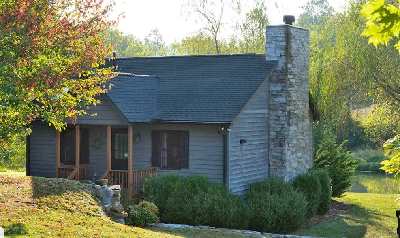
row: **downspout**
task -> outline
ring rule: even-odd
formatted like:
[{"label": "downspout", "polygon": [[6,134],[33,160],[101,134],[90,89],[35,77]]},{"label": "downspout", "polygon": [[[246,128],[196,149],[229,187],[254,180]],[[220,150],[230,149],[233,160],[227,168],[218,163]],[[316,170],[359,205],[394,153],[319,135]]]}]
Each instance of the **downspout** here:
[{"label": "downspout", "polygon": [[223,174],[224,184],[228,191],[229,191],[230,187],[229,180],[229,152],[230,134],[230,130],[228,127],[225,132],[223,134],[223,155],[224,159],[223,168]]},{"label": "downspout", "polygon": [[26,138],[26,176],[30,176],[31,175],[30,166],[30,135],[27,135]]}]

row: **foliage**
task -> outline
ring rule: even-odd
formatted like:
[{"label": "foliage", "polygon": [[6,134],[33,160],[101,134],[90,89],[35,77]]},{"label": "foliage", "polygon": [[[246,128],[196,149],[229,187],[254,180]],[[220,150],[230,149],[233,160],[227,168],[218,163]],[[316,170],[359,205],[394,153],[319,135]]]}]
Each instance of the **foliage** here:
[{"label": "foliage", "polygon": [[319,26],[323,24],[325,24],[326,20],[330,18],[333,15],[334,11],[333,7],[331,6],[327,0],[309,0],[306,5],[302,7],[303,11],[300,15],[297,22],[299,26],[306,28],[312,28],[315,26]]},{"label": "foliage", "polygon": [[400,136],[398,135],[391,139],[390,139],[384,143],[383,148],[385,155],[388,159],[381,162],[382,166],[381,169],[388,173],[398,175],[400,174]]},{"label": "foliage", "polygon": [[357,169],[359,171],[371,171],[379,173],[380,172],[384,172],[379,168],[381,167],[380,163],[382,163],[380,162],[386,159],[386,158],[384,154],[381,150],[367,149],[361,149],[352,153],[354,159],[355,159],[359,161]]},{"label": "foliage", "polygon": [[138,206],[143,208],[149,211],[155,215],[158,216],[159,214],[159,210],[158,208],[154,203],[143,200],[144,201],[139,202]]},{"label": "foliage", "polygon": [[400,126],[398,122],[400,118],[393,108],[387,105],[377,105],[371,109],[367,115],[359,118],[360,121],[368,137],[376,146],[381,147],[387,139],[393,138],[396,134],[400,132]]},{"label": "foliage", "polygon": [[363,36],[368,37],[369,43],[375,46],[382,45],[387,45],[392,40],[398,40],[395,46],[400,52],[400,40],[398,39],[400,36],[400,9],[399,5],[400,1],[396,4],[393,2],[387,2],[384,0],[369,0],[363,7],[361,13],[366,19],[366,25],[365,29],[362,34]]},{"label": "foliage", "polygon": [[126,219],[126,224],[136,226],[143,227],[149,224],[151,224],[159,222],[159,219],[157,215],[158,210],[156,206],[152,203],[148,202],[142,202],[137,205],[133,205],[129,206],[127,210],[128,216]]},{"label": "foliage", "polygon": [[174,54],[181,55],[205,55],[216,54],[214,43],[212,38],[206,34],[200,32],[200,33],[190,36],[188,36],[184,38],[179,42],[172,44],[172,50]]},{"label": "foliage", "polygon": [[320,115],[319,122],[330,128],[340,141],[348,139],[350,147],[359,146],[363,143],[369,143],[358,123],[353,121],[351,115],[353,110],[367,107],[374,103],[385,107],[389,105],[395,109],[400,101],[400,81],[398,76],[400,72],[398,52],[390,47],[382,47],[377,49],[368,43],[361,35],[364,29],[364,20],[360,15],[363,1],[350,1],[348,6],[343,12],[337,13],[331,11],[327,1],[319,0],[312,0],[306,5],[305,10],[299,19],[301,25],[310,29],[310,93],[316,108]]},{"label": "foliage", "polygon": [[164,212],[165,214],[167,200],[172,194],[175,188],[180,181],[181,178],[178,176],[171,175],[169,176],[159,176],[146,178],[144,182],[144,187],[143,191],[145,200],[150,201],[156,204],[159,209],[162,221]]},{"label": "foliage", "polygon": [[246,207],[238,197],[229,193],[223,186],[210,183],[206,177],[193,176],[189,177],[181,177],[173,175],[149,178],[145,181],[144,190],[144,195],[146,200],[154,202],[160,209],[160,216],[162,221],[172,223],[178,223],[198,225],[200,224],[219,227],[236,228],[246,228],[248,223]]},{"label": "foliage", "polygon": [[351,153],[344,147],[344,143],[338,145],[333,137],[325,137],[317,148],[314,157],[314,167],[317,168],[325,169],[328,171],[329,175],[332,180],[332,196],[337,197],[341,196],[344,192],[348,190],[351,185],[351,177],[354,173],[355,169],[357,165],[357,161],[353,159]]},{"label": "foliage", "polygon": [[245,21],[240,25],[241,34],[241,38],[239,41],[239,46],[240,52],[265,53],[265,31],[267,26],[269,22],[264,1],[258,1],[255,7],[246,13]]},{"label": "foliage", "polygon": [[26,154],[25,145],[25,138],[23,135],[19,134],[13,134],[9,139],[8,143],[3,143],[3,146],[0,146],[0,171],[3,170],[12,170],[21,171],[25,169],[25,152]]},{"label": "foliage", "polygon": [[304,194],[305,197],[307,201],[307,217],[311,217],[316,214],[320,204],[320,200],[322,191],[321,184],[317,176],[317,174],[309,172],[306,173],[298,176],[293,180],[293,185],[296,190]]},{"label": "foliage", "polygon": [[312,170],[312,174],[318,178],[321,186],[321,191],[317,213],[317,214],[322,215],[328,212],[331,202],[332,193],[331,182],[328,171],[327,171],[323,169]]},{"label": "foliage", "polygon": [[110,68],[99,67],[104,63],[109,51],[103,42],[101,34],[113,23],[107,18],[113,4],[107,4],[100,0],[69,1],[65,0],[50,1],[46,0],[3,0],[0,5],[0,69],[0,143],[4,143],[16,133],[29,132],[26,128],[33,120],[44,120],[59,130],[65,126],[66,119],[73,119],[77,116],[84,114],[85,107],[98,102],[96,96],[105,91],[103,85],[112,75]]},{"label": "foliage", "polygon": [[261,182],[250,185],[249,190],[246,195],[246,200],[250,210],[250,218],[249,227],[254,230],[279,233],[293,231],[300,227],[305,220],[306,215],[307,203],[306,199],[302,193],[295,191],[291,185],[275,178],[271,178]]}]

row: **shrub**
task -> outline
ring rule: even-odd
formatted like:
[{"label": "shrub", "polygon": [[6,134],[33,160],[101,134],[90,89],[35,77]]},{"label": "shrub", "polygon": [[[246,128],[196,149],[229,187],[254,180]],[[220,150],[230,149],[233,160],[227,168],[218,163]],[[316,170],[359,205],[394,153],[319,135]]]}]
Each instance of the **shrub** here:
[{"label": "shrub", "polygon": [[132,205],[128,207],[128,216],[126,219],[126,224],[136,226],[143,227],[149,224],[159,222],[159,219],[156,212],[158,212],[158,208],[153,203],[147,202],[142,202],[137,205]]},{"label": "shrub", "polygon": [[157,216],[159,215],[159,210],[158,208],[154,203],[146,201],[141,201],[138,205],[138,206],[143,208],[151,212]]},{"label": "shrub", "polygon": [[311,217],[316,214],[320,204],[321,192],[321,185],[319,180],[317,176],[317,174],[309,172],[304,174],[303,174],[296,177],[293,181],[293,185],[296,190],[303,193],[305,195],[307,202],[307,217]]},{"label": "shrub", "polygon": [[250,219],[249,223],[250,228],[259,231],[283,233],[295,230],[301,226],[305,222],[307,204],[306,199],[302,193],[295,191],[291,185],[275,178],[271,178],[267,180],[250,185],[249,190],[246,195],[246,200],[248,204],[250,213]]},{"label": "shrub", "polygon": [[353,159],[351,153],[345,148],[343,143],[338,145],[333,137],[326,137],[319,145],[316,151],[314,158],[314,167],[317,168],[326,169],[328,172],[332,182],[332,196],[336,197],[340,196],[351,187],[351,177],[354,173],[355,169],[357,166],[357,161]]},{"label": "shrub", "polygon": [[248,223],[247,214],[247,208],[240,198],[231,194],[222,186],[208,182],[207,177],[193,176],[189,177],[169,176],[160,176],[146,179],[144,189],[144,195],[147,200],[152,201],[159,207],[161,220],[170,223],[179,223],[195,225],[208,225],[217,227],[238,228],[246,228]]},{"label": "shrub", "polygon": [[317,213],[321,215],[325,214],[329,209],[329,208],[331,201],[332,193],[331,184],[331,180],[327,171],[322,169],[317,169],[319,170],[313,170],[312,172],[319,180],[321,187],[321,191]]},{"label": "shrub", "polygon": [[244,202],[237,196],[231,194],[221,185],[215,185],[209,187],[204,199],[204,204],[201,215],[206,217],[203,218],[204,224],[217,227],[233,228],[238,229],[244,229],[248,227],[248,223],[249,215],[248,209]]},{"label": "shrub", "polygon": [[166,206],[167,201],[170,196],[174,191],[179,183],[181,183],[181,177],[173,175],[169,175],[167,176],[161,176],[149,177],[145,179],[144,183],[144,187],[143,191],[145,200],[151,201],[156,204],[160,211],[161,219],[164,213]]}]

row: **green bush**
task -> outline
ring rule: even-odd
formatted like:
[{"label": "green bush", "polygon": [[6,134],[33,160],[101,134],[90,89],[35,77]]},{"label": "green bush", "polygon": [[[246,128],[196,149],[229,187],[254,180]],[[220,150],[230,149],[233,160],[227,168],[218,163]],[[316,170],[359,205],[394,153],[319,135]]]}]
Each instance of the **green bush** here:
[{"label": "green bush", "polygon": [[279,179],[271,178],[265,181],[256,183],[250,185],[249,190],[246,195],[246,200],[248,204],[250,213],[249,228],[260,231],[269,232],[284,233],[296,230],[298,228],[304,223],[306,216],[307,202],[305,197],[302,193],[295,191],[291,185]]},{"label": "green bush", "polygon": [[128,207],[128,216],[126,219],[126,224],[136,226],[143,227],[149,224],[160,222],[156,212],[158,212],[158,208],[153,203],[147,202],[142,202],[137,205],[132,205]]},{"label": "green bush", "polygon": [[144,187],[143,191],[145,200],[151,201],[156,204],[160,211],[161,219],[164,213],[166,207],[166,203],[168,199],[177,187],[177,184],[181,182],[181,177],[173,175],[169,175],[167,176],[161,176],[149,177],[145,179],[144,183]]},{"label": "green bush", "polygon": [[337,197],[341,196],[345,192],[350,188],[351,184],[351,177],[354,173],[355,169],[358,164],[357,160],[353,159],[351,153],[345,148],[343,143],[338,145],[333,137],[325,137],[321,143],[319,144],[314,157],[314,167],[317,168],[326,169],[328,172],[332,182],[332,196]]},{"label": "green bush", "polygon": [[319,201],[319,205],[317,211],[318,214],[321,215],[325,214],[329,209],[329,208],[331,201],[332,193],[331,184],[331,180],[327,171],[322,169],[317,169],[319,170],[313,170],[312,172],[319,180],[321,187],[321,192]]},{"label": "green bush", "polygon": [[159,210],[158,208],[154,203],[146,201],[141,201],[138,205],[138,206],[143,208],[149,211],[157,216],[159,215]]},{"label": "green bush", "polygon": [[189,177],[169,176],[160,176],[147,179],[144,186],[144,195],[146,199],[153,202],[159,207],[161,220],[170,223],[179,223],[195,225],[208,225],[217,227],[236,228],[246,228],[248,223],[247,214],[247,208],[240,198],[231,194],[221,185],[210,183],[206,177],[194,176]]},{"label": "green bush", "polygon": [[293,181],[293,185],[296,190],[303,193],[305,195],[307,202],[307,217],[311,217],[316,214],[320,204],[321,192],[321,185],[319,179],[315,173],[308,172],[308,173],[303,174],[296,177]]}]

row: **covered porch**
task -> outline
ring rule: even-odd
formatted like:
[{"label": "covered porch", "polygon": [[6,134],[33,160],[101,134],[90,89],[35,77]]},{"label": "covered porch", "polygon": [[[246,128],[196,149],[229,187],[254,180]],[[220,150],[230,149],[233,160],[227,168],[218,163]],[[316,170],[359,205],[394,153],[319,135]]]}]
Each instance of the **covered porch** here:
[{"label": "covered porch", "polygon": [[144,178],[150,176],[156,176],[158,173],[158,169],[154,167],[139,168],[135,169],[134,146],[134,129],[132,125],[122,126],[94,126],[77,125],[68,127],[64,132],[56,132],[56,177],[78,180],[85,180],[108,179],[109,183],[114,185],[116,184],[127,190],[129,194],[134,194],[139,193],[143,185]]}]

